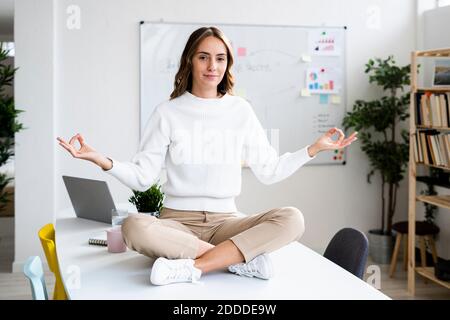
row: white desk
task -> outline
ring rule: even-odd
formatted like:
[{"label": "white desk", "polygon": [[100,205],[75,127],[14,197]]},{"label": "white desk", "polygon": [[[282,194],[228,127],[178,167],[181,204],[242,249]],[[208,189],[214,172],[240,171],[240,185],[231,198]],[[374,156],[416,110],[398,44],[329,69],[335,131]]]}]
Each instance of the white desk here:
[{"label": "white desk", "polygon": [[[390,299],[365,282],[298,242],[293,243],[270,254],[275,268],[275,276],[269,281],[237,276],[224,270],[203,275],[199,284],[181,283],[162,286],[153,286],[150,282],[150,272],[153,260],[130,250],[124,253],[108,253],[106,247],[88,245],[88,237],[107,229],[109,225],[74,217],[73,210],[68,208],[56,221],[56,246],[62,275],[70,299],[180,299],[193,300],[202,299],[216,300],[267,299],[271,300],[288,299]],[[79,288],[71,288],[71,284],[78,284],[72,280],[78,269],[80,273]]]}]

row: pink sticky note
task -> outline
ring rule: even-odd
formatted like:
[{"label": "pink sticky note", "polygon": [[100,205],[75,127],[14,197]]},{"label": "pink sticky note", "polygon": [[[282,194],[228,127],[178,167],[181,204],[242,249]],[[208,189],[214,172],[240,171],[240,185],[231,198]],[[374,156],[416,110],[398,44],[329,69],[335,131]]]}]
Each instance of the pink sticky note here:
[{"label": "pink sticky note", "polygon": [[238,50],[238,56],[246,56],[246,48],[244,47],[239,47]]}]

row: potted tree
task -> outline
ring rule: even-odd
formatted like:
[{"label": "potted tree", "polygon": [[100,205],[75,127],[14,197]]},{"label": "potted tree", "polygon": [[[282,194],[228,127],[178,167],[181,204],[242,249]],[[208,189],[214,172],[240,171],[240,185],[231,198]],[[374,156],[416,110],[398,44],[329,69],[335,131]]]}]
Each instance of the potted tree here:
[{"label": "potted tree", "polygon": [[133,190],[133,196],[129,197],[129,202],[135,205],[138,212],[148,214],[159,217],[160,211],[163,205],[164,195],[165,194],[161,191],[161,187],[158,183],[154,183],[149,189],[144,192]]},{"label": "potted tree", "polygon": [[409,93],[404,93],[404,87],[410,84],[410,65],[400,67],[396,65],[393,56],[389,56],[386,60],[378,58],[369,60],[366,66],[365,73],[369,74],[369,82],[381,87],[383,94],[379,99],[371,101],[357,100],[354,105],[353,111],[347,113],[344,118],[343,125],[345,129],[353,128],[358,131],[362,149],[368,156],[370,163],[370,171],[367,176],[368,183],[375,172],[379,172],[381,177],[381,201],[380,224],[378,229],[369,230],[369,251],[374,261],[378,263],[389,263],[393,249],[392,224],[396,208],[397,191],[408,164],[409,152],[409,138],[408,131],[404,129],[400,130],[398,126],[410,116],[408,110],[410,99]]},{"label": "potted tree", "polygon": [[[15,133],[23,129],[22,124],[18,123],[16,117],[24,110],[19,110],[15,109],[14,98],[6,92],[6,88],[12,86],[16,69],[8,62],[10,50],[5,47],[3,43],[0,42],[0,167],[4,166],[14,155],[14,137]],[[12,199],[13,192],[11,187],[8,187],[9,182],[13,180],[13,178],[4,173],[0,173],[0,212],[5,210]]]}]

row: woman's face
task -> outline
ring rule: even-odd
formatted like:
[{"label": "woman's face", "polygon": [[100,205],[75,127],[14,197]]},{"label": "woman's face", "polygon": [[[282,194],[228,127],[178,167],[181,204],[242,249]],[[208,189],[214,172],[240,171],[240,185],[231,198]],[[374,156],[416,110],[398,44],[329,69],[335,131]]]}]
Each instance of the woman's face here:
[{"label": "woman's face", "polygon": [[213,89],[217,89],[217,87],[222,80],[226,70],[227,64],[227,52],[226,47],[221,40],[213,36],[209,36],[201,41],[192,59],[192,72],[193,88],[204,90]]}]

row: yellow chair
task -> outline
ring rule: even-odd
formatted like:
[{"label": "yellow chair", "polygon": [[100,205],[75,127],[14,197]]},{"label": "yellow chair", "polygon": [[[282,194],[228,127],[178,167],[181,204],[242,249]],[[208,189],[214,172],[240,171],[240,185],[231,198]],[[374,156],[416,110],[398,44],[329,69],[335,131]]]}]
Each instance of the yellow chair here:
[{"label": "yellow chair", "polygon": [[67,300],[67,296],[61,276],[57,257],[55,239],[55,230],[53,224],[50,223],[41,228],[38,233],[47,261],[50,271],[54,273],[55,277],[55,284],[53,298],[55,300]]}]

